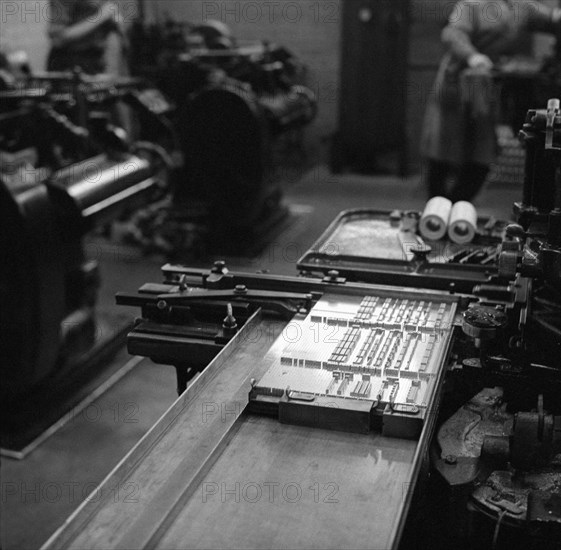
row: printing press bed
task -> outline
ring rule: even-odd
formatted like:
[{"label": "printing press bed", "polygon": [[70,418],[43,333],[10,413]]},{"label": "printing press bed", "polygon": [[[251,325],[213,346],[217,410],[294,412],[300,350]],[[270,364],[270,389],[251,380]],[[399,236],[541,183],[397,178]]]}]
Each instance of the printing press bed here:
[{"label": "printing press bed", "polygon": [[[248,396],[254,384],[279,360],[286,345],[286,321],[265,316],[259,309],[205,370],[195,380],[153,428],[111,473],[101,485],[51,538],[43,548],[162,548],[342,548],[351,541],[355,548],[397,548],[436,417],[433,413],[434,397],[442,379],[442,365],[449,341],[445,342],[433,388],[424,404],[428,412],[420,436],[412,438],[386,437],[378,430],[360,434],[280,423],[277,419],[248,412]],[[372,293],[373,285],[357,285],[352,289]]]}]

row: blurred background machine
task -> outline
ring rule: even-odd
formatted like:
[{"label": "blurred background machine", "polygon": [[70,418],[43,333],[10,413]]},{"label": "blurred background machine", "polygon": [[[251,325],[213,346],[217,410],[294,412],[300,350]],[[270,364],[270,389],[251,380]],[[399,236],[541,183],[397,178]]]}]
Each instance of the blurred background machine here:
[{"label": "blurred background machine", "polygon": [[[95,310],[100,282],[97,259],[89,258],[84,248],[84,237],[115,219],[162,196],[166,186],[170,159],[165,151],[168,104],[159,92],[138,79],[113,80],[74,73],[14,76],[6,71],[0,96],[0,247],[4,253],[0,277],[1,308],[2,446],[21,450],[46,427],[80,399],[82,387],[121,344],[129,323],[128,319]],[[120,127],[120,115],[129,104],[141,121],[133,136]],[[144,139],[157,134],[161,136],[161,145]]]},{"label": "blurred background machine", "polygon": [[[142,307],[142,317],[129,336],[129,351],[178,367],[180,398],[101,487],[102,491],[125,479],[150,480],[151,493],[135,507],[136,520],[126,530],[116,528],[129,513],[127,506],[110,498],[82,505],[45,548],[113,544],[142,547],[245,545],[301,545],[342,546],[401,548],[559,548],[561,521],[561,372],[558,358],[561,347],[561,245],[559,167],[561,163],[561,113],[558,100],[550,100],[546,109],[530,110],[520,138],[526,143],[526,175],[523,200],[515,205],[516,223],[504,225],[494,246],[487,231],[500,226],[480,220],[474,238],[455,261],[432,250],[447,241],[424,241],[417,232],[420,212],[359,213],[361,238],[371,239],[370,256],[364,254],[363,240],[354,252],[345,232],[346,213],[300,262],[300,278],[230,272],[222,261],[207,270],[168,265],[163,268],[164,284],[145,284],[137,293],[119,293],[117,303]],[[342,532],[333,507],[308,507],[302,497],[273,516],[266,505],[255,506],[245,488],[233,489],[227,482],[252,479],[251,490],[263,480],[311,479],[335,501],[345,503],[347,529]],[[188,370],[188,357],[203,357],[215,357],[199,375],[196,360]],[[220,532],[203,527],[219,512],[223,514]],[[230,501],[236,502],[236,514],[222,513]],[[323,241],[329,240],[333,248],[327,255]],[[383,225],[381,244],[375,241]],[[267,521],[266,531],[255,527]],[[397,278],[389,285],[388,272]]]},{"label": "blurred background machine", "polygon": [[[36,405],[37,395],[62,409],[79,399],[75,373],[118,347],[127,325],[94,312],[99,281],[97,262],[86,257],[82,238],[93,231],[111,232],[110,223],[117,220],[126,240],[171,257],[209,253],[209,249],[250,254],[288,215],[274,170],[280,166],[278,155],[289,154],[304,159],[302,129],[316,117],[315,94],[298,83],[305,71],[302,65],[285,49],[262,42],[238,46],[227,27],[211,22],[175,36],[173,29],[135,27],[133,34],[137,77],[115,79],[75,72],[32,74],[24,61],[17,67],[6,58],[2,60],[0,135],[2,214],[2,242],[9,257],[2,272],[2,351],[8,359],[3,364],[3,404],[12,413],[3,437],[3,446],[22,447],[30,438],[28,426],[53,422],[61,411],[54,409],[52,418]],[[146,44],[144,32],[161,33],[162,48],[141,49]],[[23,296],[14,289],[23,282],[27,290]],[[160,88],[148,83],[146,76],[156,81]]]},{"label": "blurred background machine", "polygon": [[[148,230],[156,232],[162,237],[159,241],[181,240],[172,234],[185,231],[176,220],[183,219],[197,236],[184,239],[193,248],[201,247],[218,253],[247,254],[262,246],[265,238],[287,215],[280,188],[281,170],[291,166],[301,169],[307,161],[303,129],[317,117],[316,95],[305,85],[306,67],[290,52],[281,46],[264,42],[238,42],[225,24],[211,20],[196,26],[168,21],[160,25],[145,25],[140,22],[131,30],[133,72],[154,82],[176,106],[174,121],[179,140],[179,148],[184,164],[173,179],[173,205],[162,228],[161,219]],[[172,256],[178,252],[172,241],[167,251]]]}]

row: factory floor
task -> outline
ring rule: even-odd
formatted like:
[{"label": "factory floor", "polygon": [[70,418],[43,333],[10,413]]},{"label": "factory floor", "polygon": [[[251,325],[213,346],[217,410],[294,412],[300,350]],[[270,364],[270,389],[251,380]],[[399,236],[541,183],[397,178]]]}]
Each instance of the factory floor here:
[{"label": "factory floor", "polygon": [[[3,550],[37,548],[56,530],[79,504],[146,432],[175,400],[175,370],[171,367],[155,365],[146,360],[141,362],[91,405],[71,418],[65,425],[23,460],[1,459],[1,546]],[[267,270],[274,274],[296,275],[296,261],[308,249],[340,211],[353,208],[373,207],[379,209],[423,209],[425,194],[418,176],[405,179],[349,175],[333,175],[321,166],[310,171],[298,182],[286,182],[285,201],[291,211],[291,222],[281,233],[270,239],[262,253],[256,258],[226,258],[229,268],[248,271]],[[94,240],[86,247],[101,263],[103,282],[100,304],[112,307],[114,293],[120,290],[134,291],[146,281],[159,282],[162,258],[147,258],[120,245]],[[510,218],[513,201],[521,197],[521,189],[513,185],[507,188],[494,185],[486,188],[475,202],[480,215]],[[130,359],[124,350],[115,359],[124,363]],[[133,318],[139,313],[131,309],[130,314]]]}]

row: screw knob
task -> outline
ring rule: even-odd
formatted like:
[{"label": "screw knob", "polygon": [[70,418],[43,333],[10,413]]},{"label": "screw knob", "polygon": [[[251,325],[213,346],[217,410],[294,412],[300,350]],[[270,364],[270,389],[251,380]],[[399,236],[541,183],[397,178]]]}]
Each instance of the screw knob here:
[{"label": "screw knob", "polygon": [[411,251],[414,255],[417,260],[426,261],[427,261],[428,255],[432,252],[432,248],[429,246],[425,244],[421,244],[411,248]]}]

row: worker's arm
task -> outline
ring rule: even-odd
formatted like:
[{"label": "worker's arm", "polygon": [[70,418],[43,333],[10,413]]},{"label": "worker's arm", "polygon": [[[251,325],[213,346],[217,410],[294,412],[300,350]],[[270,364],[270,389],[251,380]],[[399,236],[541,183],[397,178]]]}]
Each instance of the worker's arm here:
[{"label": "worker's arm", "polygon": [[455,56],[461,60],[465,61],[467,65],[473,68],[490,69],[493,65],[492,61],[488,57],[477,50],[472,41],[472,37],[476,31],[478,20],[480,16],[479,12],[480,6],[477,2],[462,0],[456,4],[451,14],[447,25],[442,32],[442,41]]},{"label": "worker's arm", "polygon": [[113,3],[107,2],[102,5],[95,17],[91,17],[84,20],[73,25],[69,25],[65,7],[61,5],[60,0],[51,0],[51,21],[49,33],[53,46],[58,47],[82,40],[105,25],[114,25],[117,30],[120,22],[118,14],[118,10]]}]

